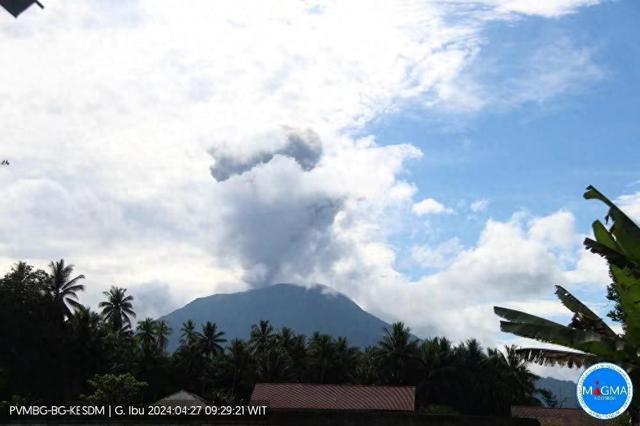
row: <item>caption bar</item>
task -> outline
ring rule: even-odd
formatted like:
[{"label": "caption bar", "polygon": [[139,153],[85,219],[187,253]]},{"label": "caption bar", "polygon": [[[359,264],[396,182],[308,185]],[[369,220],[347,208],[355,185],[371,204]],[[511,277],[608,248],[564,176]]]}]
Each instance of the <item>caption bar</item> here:
[{"label": "caption bar", "polygon": [[219,406],[213,405],[209,406],[161,405],[137,406],[115,405],[98,406],[84,405],[55,405],[51,406],[39,405],[10,405],[8,411],[9,417],[33,417],[48,416],[55,417],[78,416],[85,417],[89,416],[96,417],[127,417],[150,416],[267,416],[267,405],[223,405]]}]

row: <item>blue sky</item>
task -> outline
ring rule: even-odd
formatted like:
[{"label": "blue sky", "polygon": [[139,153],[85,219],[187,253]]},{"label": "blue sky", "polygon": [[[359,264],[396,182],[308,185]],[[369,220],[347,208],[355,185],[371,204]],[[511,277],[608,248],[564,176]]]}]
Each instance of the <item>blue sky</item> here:
[{"label": "blue sky", "polygon": [[[486,83],[498,86],[515,77],[513,72],[523,73],[530,64],[530,53],[560,38],[570,40],[576,48],[590,50],[601,75],[578,83],[567,90],[541,102],[531,101],[509,107],[460,115],[456,114],[432,114],[419,107],[408,107],[374,121],[362,133],[373,133],[382,144],[411,143],[424,151],[424,157],[411,163],[406,171],[419,185],[419,196],[432,197],[447,205],[454,205],[461,200],[487,199],[490,206],[480,215],[462,218],[453,214],[438,218],[434,236],[422,236],[436,241],[458,236],[466,246],[474,243],[486,217],[506,220],[519,208],[535,215],[545,215],[562,208],[574,212],[578,229],[587,233],[592,221],[603,216],[603,206],[581,199],[584,188],[591,183],[613,198],[637,191],[639,176],[637,164],[640,136],[640,28],[636,25],[640,17],[640,5],[631,1],[618,1],[584,9],[577,13],[551,20],[537,17],[524,18],[516,23],[495,23],[488,31],[487,46],[476,60],[474,67],[496,66],[489,71],[479,70],[481,74],[494,74]],[[406,246],[407,238],[400,238],[395,242],[400,247]]]},{"label": "blue sky", "polygon": [[404,320],[418,336],[444,335],[457,341],[475,336],[488,346],[515,341],[499,331],[493,305],[507,306],[566,321],[566,312],[553,298],[553,284],[562,284],[605,314],[606,264],[580,247],[592,221],[605,215],[603,205],[582,200],[583,189],[591,183],[616,200],[634,217],[640,217],[640,188],[637,170],[640,101],[638,5],[635,1],[563,0],[384,1],[194,1],[188,9],[170,0],[118,2],[66,0],[27,10],[18,20],[0,14],[0,48],[10,60],[0,70],[0,112],[4,131],[0,157],[11,162],[0,174],[0,269],[22,259],[41,267],[62,256],[88,278],[81,302],[96,307],[104,290],[115,284],[129,288],[140,317],[163,315],[197,297],[287,282],[308,286],[319,282],[340,291],[386,321]]}]

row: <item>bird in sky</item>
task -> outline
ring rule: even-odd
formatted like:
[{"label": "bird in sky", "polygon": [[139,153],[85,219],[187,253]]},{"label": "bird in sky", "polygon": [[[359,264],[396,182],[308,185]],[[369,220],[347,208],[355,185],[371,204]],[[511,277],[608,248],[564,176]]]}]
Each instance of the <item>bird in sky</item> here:
[{"label": "bird in sky", "polygon": [[10,164],[8,160],[2,160],[2,162],[0,164],[3,166],[9,166]]}]

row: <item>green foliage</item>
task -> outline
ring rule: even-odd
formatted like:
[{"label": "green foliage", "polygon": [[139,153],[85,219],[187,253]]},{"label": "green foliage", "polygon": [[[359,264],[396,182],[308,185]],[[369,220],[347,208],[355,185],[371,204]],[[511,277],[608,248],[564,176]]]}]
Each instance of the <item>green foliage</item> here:
[{"label": "green foliage", "polygon": [[19,262],[0,281],[0,348],[0,369],[6,377],[4,389],[0,383],[0,400],[10,400],[13,395],[21,395],[25,402],[61,403],[82,401],[93,404],[132,404],[155,401],[180,389],[188,390],[220,403],[242,403],[248,401],[255,382],[280,382],[380,384],[408,385],[417,386],[417,408],[430,406],[429,410],[470,414],[508,415],[511,404],[538,404],[533,383],[536,377],[512,357],[513,347],[502,350],[484,349],[474,340],[454,345],[444,337],[419,341],[403,323],[392,324],[377,345],[362,349],[352,346],[346,338],[317,333],[307,337],[285,327],[277,331],[267,319],[252,326],[248,341],[235,339],[228,342],[215,323],[196,324],[187,320],[180,329],[180,345],[174,353],[166,353],[166,341],[172,330],[162,321],[146,318],[134,325],[133,297],[123,288],[111,287],[100,306],[100,314],[79,304],[66,304],[70,309],[63,315],[62,299],[53,295],[51,283],[57,280],[60,288],[74,288],[72,268],[60,260],[52,270],[67,271],[54,280],[49,273]]},{"label": "green foliage", "polygon": [[50,272],[49,278],[47,281],[47,290],[64,318],[70,318],[74,310],[81,306],[79,302],[77,293],[84,290],[84,285],[77,283],[81,280],[85,278],[84,275],[79,275],[71,279],[74,269],[73,265],[66,265],[63,259],[56,262],[50,262],[49,266]]},{"label": "green foliage", "polygon": [[[592,224],[594,238],[586,238],[584,242],[585,248],[601,256],[607,260],[613,282],[607,289],[607,298],[617,303],[615,308],[609,313],[609,317],[622,323],[623,333],[619,336],[597,315],[562,287],[557,286],[556,294],[562,303],[574,314],[570,324],[565,326],[526,313],[499,307],[494,308],[496,314],[506,320],[500,323],[501,330],[513,334],[563,346],[580,352],[531,348],[520,349],[518,353],[524,360],[549,365],[585,366],[602,361],[614,362],[625,367],[637,387],[640,383],[640,228],[610,200],[590,185],[583,196],[587,199],[595,199],[601,201],[609,207],[604,223],[612,222],[610,227],[597,220]],[[635,396],[630,410],[637,414],[640,400]]]},{"label": "green foliage", "polygon": [[111,327],[112,331],[116,333],[127,332],[131,327],[131,319],[135,317],[132,303],[134,299],[132,295],[126,295],[126,289],[112,286],[110,290],[103,293],[107,300],[100,302],[99,306],[102,310],[102,314],[106,321]]},{"label": "green foliage", "polygon": [[117,375],[112,374],[97,375],[87,382],[94,388],[94,392],[90,395],[86,397],[86,402],[93,405],[116,405],[137,404],[142,403],[142,395],[144,390],[147,386],[147,383],[139,381],[129,373]]}]

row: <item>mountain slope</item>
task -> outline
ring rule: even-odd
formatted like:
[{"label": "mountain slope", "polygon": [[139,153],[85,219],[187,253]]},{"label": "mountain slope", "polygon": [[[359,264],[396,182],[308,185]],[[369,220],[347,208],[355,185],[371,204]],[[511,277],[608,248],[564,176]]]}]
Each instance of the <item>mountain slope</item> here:
[{"label": "mountain slope", "polygon": [[556,397],[561,408],[578,408],[578,404],[576,392],[576,383],[568,380],[560,380],[549,377],[539,379],[536,383],[536,389],[544,388],[552,392]]},{"label": "mountain slope", "polygon": [[315,330],[335,337],[344,336],[354,345],[363,347],[377,343],[383,334],[383,328],[390,325],[365,311],[344,295],[332,292],[327,287],[319,286],[307,288],[289,284],[278,284],[267,287],[231,294],[218,294],[196,299],[183,307],[161,318],[168,322],[173,331],[170,337],[168,348],[172,352],[179,344],[181,324],[191,318],[198,326],[207,321],[216,322],[228,340],[235,338],[248,339],[251,325],[263,319],[269,320],[276,330],[283,326],[289,327],[300,333],[310,336]]}]

